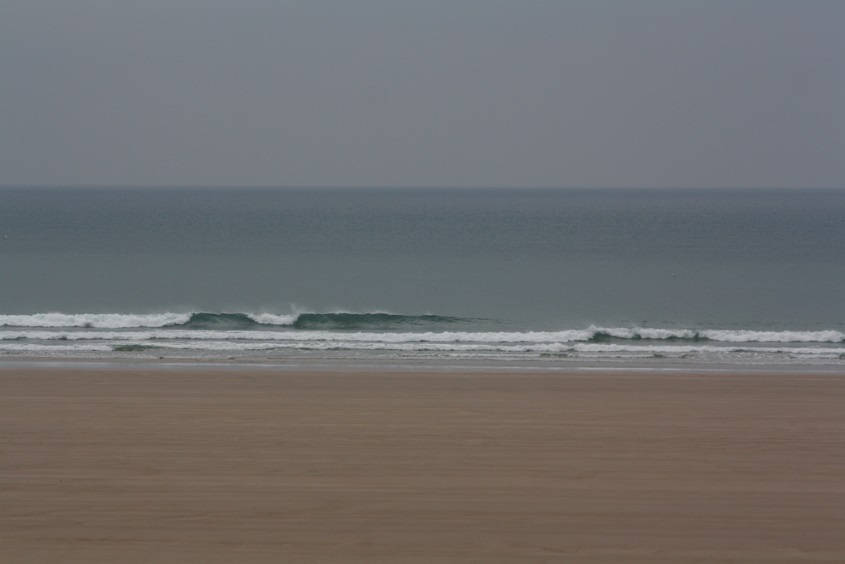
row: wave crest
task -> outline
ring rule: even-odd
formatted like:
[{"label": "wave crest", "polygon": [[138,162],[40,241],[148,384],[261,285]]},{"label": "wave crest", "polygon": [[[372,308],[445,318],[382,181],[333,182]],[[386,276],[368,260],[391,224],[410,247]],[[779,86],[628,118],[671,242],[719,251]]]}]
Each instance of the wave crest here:
[{"label": "wave crest", "polygon": [[163,327],[187,322],[191,318],[191,313],[131,314],[69,314],[52,312],[27,315],[0,315],[0,326],[15,327],[31,327],[48,328],[79,327],[113,329],[144,327]]},{"label": "wave crest", "polygon": [[354,329],[371,329],[369,330],[400,328],[407,328],[415,326],[443,324],[448,324],[462,321],[458,318],[433,315],[424,315],[414,316],[385,313],[303,313],[298,316],[292,326],[297,329],[347,330]]},{"label": "wave crest", "polygon": [[[446,341],[559,342],[583,342],[601,344],[617,342],[643,341],[747,343],[845,343],[845,333],[835,330],[803,331],[766,331],[723,329],[679,329],[628,327],[590,327],[582,329],[566,329],[558,331],[528,331],[500,332],[488,331],[490,321],[435,315],[404,315],[381,312],[359,313],[342,312],[277,314],[273,313],[220,313],[206,312],[138,314],[70,314],[54,312],[25,315],[0,315],[0,327],[35,329],[89,328],[99,330],[160,329],[160,338],[176,338],[176,332],[219,332],[214,338],[249,338],[235,333],[242,332],[261,338],[261,330],[296,334],[341,332],[348,336],[355,332],[379,332],[385,340],[400,339]],[[20,339],[23,335],[5,331],[0,340]],[[73,338],[70,331],[60,337],[53,336],[41,338]],[[458,323],[462,331],[454,331]],[[28,335],[30,330],[24,338],[36,338]]]},{"label": "wave crest", "polygon": [[845,342],[845,333],[833,330],[811,331],[765,331],[743,330],[723,330],[719,329],[707,330],[676,329],[630,328],[605,328],[591,327],[592,336],[587,341],[599,343],[615,340],[655,340],[678,341],[711,341],[735,343],[787,343],[796,342],[813,343],[836,343]]},{"label": "wave crest", "polygon": [[67,328],[78,327],[100,329],[161,328],[239,330],[270,326],[309,330],[353,330],[357,329],[380,330],[428,326],[458,322],[460,318],[432,315],[400,315],[380,312],[368,313],[302,313],[296,314],[203,312],[148,314],[68,314],[55,312],[26,315],[0,315],[0,326],[28,328]]}]

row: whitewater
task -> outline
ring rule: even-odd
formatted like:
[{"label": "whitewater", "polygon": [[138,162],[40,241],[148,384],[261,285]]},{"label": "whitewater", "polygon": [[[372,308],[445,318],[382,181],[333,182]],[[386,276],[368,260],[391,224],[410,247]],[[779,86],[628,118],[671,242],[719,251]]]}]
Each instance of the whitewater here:
[{"label": "whitewater", "polygon": [[[170,312],[150,314],[86,314],[48,313],[0,316],[0,355],[27,357],[76,357],[112,359],[233,360],[270,361],[310,358],[329,352],[333,359],[366,359],[517,360],[539,364],[565,360],[613,361],[645,359],[672,359],[692,363],[774,364],[792,362],[815,364],[839,364],[845,359],[845,333],[834,330],[812,331],[765,331],[714,329],[592,326],[551,331],[492,331],[490,320],[434,315],[403,315],[383,312],[359,313],[345,311],[329,313]],[[451,329],[457,324],[462,330]]]}]

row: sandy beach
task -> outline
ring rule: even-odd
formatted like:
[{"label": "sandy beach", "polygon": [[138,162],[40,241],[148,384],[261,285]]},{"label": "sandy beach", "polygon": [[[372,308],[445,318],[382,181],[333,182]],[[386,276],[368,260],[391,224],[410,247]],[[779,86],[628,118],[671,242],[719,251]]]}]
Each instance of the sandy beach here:
[{"label": "sandy beach", "polygon": [[0,562],[22,562],[843,562],[845,555],[845,379],[842,374],[681,373],[580,371],[548,373],[303,373],[267,370],[42,369],[4,368],[0,374]]}]

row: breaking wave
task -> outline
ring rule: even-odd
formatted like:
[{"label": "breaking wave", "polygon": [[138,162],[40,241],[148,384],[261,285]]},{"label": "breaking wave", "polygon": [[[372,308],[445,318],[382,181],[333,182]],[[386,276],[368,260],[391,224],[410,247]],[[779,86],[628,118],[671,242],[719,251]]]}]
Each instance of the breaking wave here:
[{"label": "breaking wave", "polygon": [[[402,315],[382,312],[354,313],[349,312],[276,314],[260,313],[165,312],[149,314],[92,314],[42,313],[27,315],[0,315],[0,327],[7,328],[0,333],[0,340],[25,339],[107,339],[105,331],[147,330],[142,338],[163,339],[181,338],[186,339],[283,340],[312,339],[334,339],[332,333],[344,334],[344,339],[376,340],[395,342],[581,342],[603,344],[637,341],[663,341],[696,344],[704,342],[727,343],[845,343],[845,333],[835,330],[805,331],[766,331],[723,329],[682,329],[627,327],[591,327],[556,331],[523,331],[501,332],[490,331],[489,321],[437,315]],[[92,329],[91,334],[78,330],[84,328]],[[455,324],[460,324],[461,331],[454,331]]]},{"label": "breaking wave", "polygon": [[620,328],[599,328],[591,327],[592,335],[588,340],[594,342],[603,342],[615,340],[657,340],[680,341],[711,341],[735,343],[747,343],[751,342],[768,343],[836,343],[845,342],[845,333],[833,330],[813,331],[766,331],[717,329],[701,330],[686,329]]},{"label": "breaking wave", "polygon": [[376,330],[425,326],[455,323],[463,320],[459,318],[434,315],[400,315],[382,312],[364,313],[350,313],[346,312],[324,313],[277,314],[269,313],[220,313],[204,312],[176,313],[169,312],[157,314],[89,314],[43,313],[27,315],[0,315],[0,326],[28,328],[82,328],[105,329],[164,328],[231,330],[271,327],[286,327],[294,329],[322,329],[343,330],[366,329]]},{"label": "breaking wave", "polygon": [[53,312],[27,315],[0,315],[0,326],[13,327],[61,328],[80,327],[109,329],[155,327],[160,327],[187,322],[192,314],[176,313],[146,314],[91,314],[87,313],[77,314],[70,314]]},{"label": "breaking wave", "polygon": [[457,323],[464,320],[460,318],[435,315],[423,315],[413,316],[384,313],[305,313],[298,315],[292,326],[297,329],[328,329],[337,330],[360,329],[376,329],[411,328],[417,326],[422,326]]},{"label": "breaking wave", "polygon": [[519,343],[369,342],[363,341],[259,342],[203,341],[191,342],[177,341],[151,345],[135,342],[106,343],[94,342],[50,344],[42,343],[0,343],[0,353],[70,353],[103,352],[133,353],[175,351],[206,351],[224,353],[255,351],[344,351],[414,353],[445,353],[462,355],[487,355],[492,358],[501,353],[516,355],[526,354],[543,356],[556,355],[569,356],[574,355],[586,358],[614,357],[623,358],[653,357],[658,358],[684,358],[688,355],[708,355],[712,358],[739,353],[764,355],[770,358],[774,355],[787,355],[792,358],[845,359],[845,349],[840,348],[834,349],[807,347],[779,347],[768,349],[756,349],[752,347],[732,346],[723,347],[702,345],[696,346],[666,345],[662,346],[606,345],[583,343]]},{"label": "breaking wave", "polygon": [[276,325],[281,326],[291,325],[296,319],[296,315],[281,316],[283,315],[234,313],[209,313],[201,312],[191,314],[187,320],[170,324],[166,326],[190,329],[246,329],[265,325],[270,326]]},{"label": "breaking wave", "polygon": [[101,355],[131,355],[161,358],[168,354],[189,358],[235,358],[230,355],[313,355],[325,350],[327,355],[395,355],[420,358],[536,358],[623,359],[664,358],[729,362],[750,357],[776,363],[799,359],[815,362],[839,363],[845,359],[845,333],[835,330],[807,331],[763,331],[728,329],[682,329],[635,327],[590,327],[552,331],[495,331],[503,325],[489,320],[427,315],[401,315],[381,312],[361,313],[170,313],[153,314],[72,314],[54,313],[0,316],[0,355],[72,356]]}]

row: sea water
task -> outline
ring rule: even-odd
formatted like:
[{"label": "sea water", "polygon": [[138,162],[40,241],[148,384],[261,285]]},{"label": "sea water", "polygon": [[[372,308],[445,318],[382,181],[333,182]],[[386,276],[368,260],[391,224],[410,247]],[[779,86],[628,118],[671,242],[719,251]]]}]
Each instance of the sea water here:
[{"label": "sea water", "polygon": [[0,188],[0,359],[25,357],[244,360],[264,362],[329,361],[512,362],[541,366],[556,362],[651,362],[845,365],[845,190],[581,189],[447,189],[61,188]]}]

